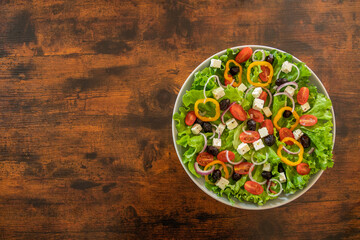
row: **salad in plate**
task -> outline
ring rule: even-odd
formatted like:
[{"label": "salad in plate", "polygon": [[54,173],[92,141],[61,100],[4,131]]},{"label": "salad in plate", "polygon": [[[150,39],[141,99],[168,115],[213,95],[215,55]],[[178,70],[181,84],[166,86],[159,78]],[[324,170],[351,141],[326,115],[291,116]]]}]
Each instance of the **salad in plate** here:
[{"label": "salad in plate", "polygon": [[312,175],[333,165],[332,152],[333,145],[331,101],[323,94],[318,92],[316,87],[308,82],[311,73],[304,63],[294,63],[292,55],[276,50],[269,51],[262,49],[253,50],[249,47],[234,50],[228,49],[224,55],[213,57],[209,66],[196,73],[190,90],[186,92],[182,99],[183,104],[173,116],[176,123],[177,135],[177,144],[185,148],[182,160],[192,174],[198,178],[205,177],[205,187],[221,196],[227,196],[230,202],[245,201],[261,205],[265,204],[268,200],[278,198],[282,193],[291,194],[304,188]]}]

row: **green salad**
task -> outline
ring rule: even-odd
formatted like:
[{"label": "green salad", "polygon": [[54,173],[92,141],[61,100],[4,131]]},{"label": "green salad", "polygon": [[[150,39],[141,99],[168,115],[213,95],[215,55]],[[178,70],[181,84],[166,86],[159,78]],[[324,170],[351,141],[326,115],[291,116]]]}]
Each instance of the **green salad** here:
[{"label": "green salad", "polygon": [[228,49],[224,55],[213,57],[209,66],[195,73],[191,89],[186,92],[182,99],[182,105],[172,118],[176,121],[177,137],[177,144],[184,148],[182,160],[192,174],[199,178],[205,178],[205,187],[221,196],[226,196],[230,202],[245,201],[261,205],[284,194],[292,194],[306,187],[312,175],[333,165],[332,103],[324,94],[318,92],[316,87],[309,82],[311,72],[304,63],[294,63],[292,55],[275,50],[253,49],[249,47],[239,49]]}]

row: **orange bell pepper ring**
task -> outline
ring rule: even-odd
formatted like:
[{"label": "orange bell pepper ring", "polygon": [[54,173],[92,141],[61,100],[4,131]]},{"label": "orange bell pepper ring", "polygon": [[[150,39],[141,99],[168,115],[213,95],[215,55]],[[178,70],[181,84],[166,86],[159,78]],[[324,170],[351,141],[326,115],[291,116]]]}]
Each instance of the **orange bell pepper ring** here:
[{"label": "orange bell pepper ring", "polygon": [[[273,121],[274,125],[278,131],[279,130],[282,128],[276,123],[281,119],[281,118],[284,112],[285,111],[287,110],[292,111],[292,108],[287,106],[282,108],[281,108],[276,115]],[[295,117],[296,121],[293,125],[292,124],[290,130],[293,131],[299,123],[299,116],[295,110],[294,110],[293,115]]]},{"label": "orange bell pepper ring", "polygon": [[[229,174],[227,167],[224,162],[218,160],[214,160],[204,167],[204,171],[206,171],[209,167],[214,165],[217,164],[221,164],[223,167],[225,174],[225,178],[228,179],[230,177]],[[213,183],[209,181],[208,176],[207,174],[205,177],[206,182],[210,183],[210,184],[214,185]]]},{"label": "orange bell pepper ring", "polygon": [[[230,61],[227,61],[224,73],[224,77],[230,84],[233,80],[234,82],[232,85],[233,87],[237,87],[241,84],[242,80],[241,78],[242,74],[242,68],[240,64],[233,60],[228,60]],[[235,76],[237,76],[238,81],[237,83],[235,79],[235,82],[233,76],[229,73],[230,69],[230,63],[233,63],[234,65],[239,67],[239,73]]]},{"label": "orange bell pepper ring", "polygon": [[293,162],[289,160],[285,157],[282,156],[281,152],[284,146],[282,145],[280,145],[277,151],[277,155],[280,157],[281,161],[290,166],[296,166],[302,162],[304,150],[303,146],[297,141],[293,138],[289,137],[285,137],[281,142],[286,143],[284,142],[290,141],[297,145],[300,149],[299,155],[298,153],[299,159],[295,162]]},{"label": "orange bell pepper ring", "polygon": [[[200,99],[196,101],[194,106],[194,110],[196,117],[203,121],[209,122],[214,121],[216,121],[220,116],[220,107],[218,101],[212,98],[208,98],[204,99]],[[212,102],[215,106],[215,112],[216,110],[215,116],[211,117],[208,117],[200,115],[198,106],[200,103],[204,103],[205,104],[207,102]]]},{"label": "orange bell pepper ring", "polygon": [[[247,79],[249,83],[255,86],[261,87],[265,87],[269,85],[271,83],[273,76],[273,69],[272,65],[268,62],[264,61],[257,61],[250,64],[247,70]],[[254,82],[252,81],[250,76],[251,72],[251,69],[256,66],[264,66],[269,68],[270,72],[269,76],[268,77],[268,81],[265,83],[261,83],[259,79],[257,80],[260,82]]]}]

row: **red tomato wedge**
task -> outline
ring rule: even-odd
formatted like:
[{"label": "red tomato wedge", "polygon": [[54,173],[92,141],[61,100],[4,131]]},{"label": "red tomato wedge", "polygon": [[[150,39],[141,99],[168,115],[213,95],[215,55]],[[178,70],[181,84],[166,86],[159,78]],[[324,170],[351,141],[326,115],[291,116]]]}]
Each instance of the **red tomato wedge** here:
[{"label": "red tomato wedge", "polygon": [[264,118],[263,114],[259,111],[254,109],[250,109],[248,112],[250,116],[254,121],[259,122],[260,122],[260,123],[264,121]]},{"label": "red tomato wedge", "polygon": [[254,195],[260,195],[263,191],[264,190],[262,186],[259,184],[255,182],[251,181],[247,181],[244,186],[245,190],[246,190],[250,193]]},{"label": "red tomato wedge", "polygon": [[304,126],[312,126],[316,124],[318,120],[314,115],[305,115],[301,116],[299,121],[300,121],[299,123]]},{"label": "red tomato wedge", "polygon": [[246,174],[245,175],[249,173],[249,170],[252,165],[250,162],[243,162],[239,164],[234,166],[234,170],[236,174],[237,173],[242,175]]},{"label": "red tomato wedge", "polygon": [[[291,130],[287,128],[281,128],[279,132],[280,138],[280,140],[282,140],[286,137],[289,137],[294,138],[294,136]],[[286,141],[288,142],[284,142],[288,145],[293,145],[294,143],[290,141]]]},{"label": "red tomato wedge", "polygon": [[269,119],[267,119],[263,121],[261,125],[262,127],[266,127],[268,131],[268,132],[271,136],[274,132],[274,129],[272,121]]},{"label": "red tomato wedge", "polygon": [[235,59],[236,62],[241,63],[242,63],[248,60],[251,56],[253,52],[251,48],[250,47],[246,47],[242,49],[238,54]]},{"label": "red tomato wedge", "polygon": [[264,102],[265,104],[268,94],[266,91],[264,91],[260,94],[259,99],[262,99]]},{"label": "red tomato wedge", "polygon": [[260,140],[260,134],[256,131],[246,131],[246,133],[244,132],[241,133],[239,137],[241,141],[241,142],[248,143],[252,143],[258,140],[259,138]]},{"label": "red tomato wedge", "polygon": [[194,111],[189,111],[191,112],[188,112],[185,118],[185,124],[189,126],[193,125],[197,118]]},{"label": "red tomato wedge", "polygon": [[231,106],[229,110],[230,112],[237,120],[244,121],[247,119],[247,115],[245,111],[242,107],[242,106],[236,103],[235,104]]},{"label": "red tomato wedge", "polygon": [[309,89],[306,87],[301,87],[297,95],[297,99],[298,103],[302,105],[306,103],[308,101],[309,95]]},{"label": "red tomato wedge", "polygon": [[309,174],[311,170],[308,164],[306,163],[299,163],[301,164],[297,165],[296,169],[299,174],[301,175],[305,175]]},{"label": "red tomato wedge", "polygon": [[214,160],[214,159],[213,155],[210,154],[206,152],[202,152],[204,153],[199,153],[198,157],[197,155],[196,161],[197,161],[199,165],[204,166],[205,166]]},{"label": "red tomato wedge", "polygon": [[[228,162],[226,156],[226,154],[227,150],[223,150],[225,151],[221,151],[217,156],[217,159],[223,162]],[[231,160],[235,159],[235,155],[232,151],[228,151],[228,156],[230,161],[233,161]]]},{"label": "red tomato wedge", "polygon": [[262,72],[259,75],[260,78],[262,82],[267,82],[268,80],[268,78],[270,74],[270,70],[269,68],[265,66],[261,66],[261,68]]}]

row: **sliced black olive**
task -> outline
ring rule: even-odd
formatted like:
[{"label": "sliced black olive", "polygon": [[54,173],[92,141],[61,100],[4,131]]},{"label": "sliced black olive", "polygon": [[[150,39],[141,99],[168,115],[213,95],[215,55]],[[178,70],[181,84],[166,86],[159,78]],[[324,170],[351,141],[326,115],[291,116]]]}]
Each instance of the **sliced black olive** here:
[{"label": "sliced black olive", "polygon": [[276,80],[275,83],[278,87],[279,86],[283,84],[288,82],[289,81],[285,78],[280,78]]},{"label": "sliced black olive", "polygon": [[220,109],[223,111],[227,109],[228,108],[230,104],[230,100],[228,99],[224,99],[220,101],[219,106],[220,104]]},{"label": "sliced black olive", "polygon": [[273,54],[269,54],[265,59],[265,61],[270,62],[268,63],[273,64],[274,58]]},{"label": "sliced black olive", "polygon": [[267,179],[268,180],[272,178],[272,173],[268,171],[263,171],[261,174],[263,178]]},{"label": "sliced black olive", "polygon": [[202,127],[205,133],[206,132],[212,132],[212,125],[208,122],[203,122]]},{"label": "sliced black olive", "polygon": [[285,172],[285,171],[281,163],[279,163],[278,166],[278,171],[279,173],[284,172]]},{"label": "sliced black olive", "polygon": [[232,176],[232,179],[235,181],[237,181],[241,179],[242,175],[235,172],[234,172]]},{"label": "sliced black olive", "polygon": [[221,171],[217,169],[218,170],[214,170],[214,172],[212,174],[212,178],[216,181],[220,179],[221,177]]},{"label": "sliced black olive", "polygon": [[234,76],[239,73],[240,70],[238,66],[233,66],[232,68],[231,66],[229,73],[233,76]]},{"label": "sliced black olive", "polygon": [[264,138],[264,143],[268,146],[272,146],[275,142],[276,140],[274,135],[269,135],[265,137]]},{"label": "sliced black olive", "polygon": [[201,120],[197,118],[195,122],[196,123],[200,124],[202,126],[204,122]]},{"label": "sliced black olive", "polygon": [[217,156],[219,152],[219,151],[216,147],[212,146],[207,146],[207,149],[206,149],[208,153],[209,153],[214,156]]},{"label": "sliced black olive", "polygon": [[300,137],[300,141],[303,147],[306,148],[310,147],[311,141],[309,137],[305,134],[304,134]]},{"label": "sliced black olive", "polygon": [[283,114],[284,119],[285,118],[289,118],[292,114],[293,113],[289,110],[285,110]]},{"label": "sliced black olive", "polygon": [[249,119],[247,122],[247,124],[248,130],[253,131],[257,130],[256,129],[256,123],[253,119]]}]

